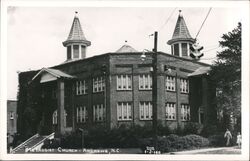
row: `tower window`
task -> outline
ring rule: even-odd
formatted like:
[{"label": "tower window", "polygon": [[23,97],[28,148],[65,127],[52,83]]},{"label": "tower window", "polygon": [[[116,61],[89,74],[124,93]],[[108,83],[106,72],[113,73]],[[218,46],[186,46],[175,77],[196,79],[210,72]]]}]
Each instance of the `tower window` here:
[{"label": "tower window", "polygon": [[179,44],[174,44],[174,54],[175,56],[179,56]]},{"label": "tower window", "polygon": [[71,59],[71,46],[68,46],[67,49],[67,59]]},{"label": "tower window", "polygon": [[73,58],[79,58],[79,45],[73,45]]},{"label": "tower window", "polygon": [[81,57],[84,58],[86,57],[86,47],[82,45],[81,46]]},{"label": "tower window", "polygon": [[188,56],[187,49],[187,43],[182,43],[182,56]]}]

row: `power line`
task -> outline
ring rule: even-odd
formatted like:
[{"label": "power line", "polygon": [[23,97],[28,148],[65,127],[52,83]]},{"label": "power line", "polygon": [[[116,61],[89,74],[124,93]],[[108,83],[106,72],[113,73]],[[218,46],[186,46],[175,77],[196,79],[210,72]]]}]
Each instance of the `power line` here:
[{"label": "power line", "polygon": [[168,22],[172,16],[174,12],[177,8],[176,6],[172,11],[171,13],[165,22],[159,29],[158,31],[162,30],[162,29]]},{"label": "power line", "polygon": [[210,8],[201,26],[197,34],[196,35],[195,39],[196,39],[200,32],[207,18],[211,11],[212,7],[210,7]]},{"label": "power line", "polygon": [[206,50],[203,52],[206,52],[220,48],[220,47],[217,46],[217,47]]}]

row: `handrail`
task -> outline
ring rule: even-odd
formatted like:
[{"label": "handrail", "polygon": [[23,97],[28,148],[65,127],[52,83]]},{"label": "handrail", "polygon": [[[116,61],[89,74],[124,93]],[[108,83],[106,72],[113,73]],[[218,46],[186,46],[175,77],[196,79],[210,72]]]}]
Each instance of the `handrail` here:
[{"label": "handrail", "polygon": [[14,152],[20,148],[24,145],[26,144],[34,138],[38,136],[38,133],[34,135],[19,145],[12,150],[12,152]]},{"label": "handrail", "polygon": [[40,144],[42,143],[47,139],[53,136],[54,136],[55,132],[52,133],[44,138],[36,144],[31,147],[30,149],[31,151]]}]

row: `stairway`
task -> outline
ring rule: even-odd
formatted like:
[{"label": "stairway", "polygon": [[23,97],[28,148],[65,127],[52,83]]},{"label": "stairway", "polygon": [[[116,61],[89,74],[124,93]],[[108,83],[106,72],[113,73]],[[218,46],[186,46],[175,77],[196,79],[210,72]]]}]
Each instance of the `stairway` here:
[{"label": "stairway", "polygon": [[[43,144],[44,140],[53,138],[54,137],[54,133],[51,134],[47,136],[42,136],[38,134],[35,135],[30,138],[15,148],[13,149],[11,153],[23,153],[27,152],[28,149],[33,150],[31,149],[37,148],[37,146],[41,147]],[[25,150],[26,148],[26,152]]]}]

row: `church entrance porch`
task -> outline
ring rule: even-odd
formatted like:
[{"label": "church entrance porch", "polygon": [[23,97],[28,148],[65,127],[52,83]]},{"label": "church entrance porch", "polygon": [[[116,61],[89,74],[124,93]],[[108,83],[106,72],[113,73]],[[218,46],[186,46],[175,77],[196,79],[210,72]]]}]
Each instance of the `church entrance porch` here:
[{"label": "church entrance porch", "polygon": [[52,132],[56,132],[56,136],[59,136],[71,131],[72,131],[73,122],[72,118],[73,110],[73,94],[72,87],[74,80],[72,80],[74,77],[62,72],[62,71],[54,69],[48,69],[44,68],[34,76],[32,80],[38,79],[41,87],[42,108],[42,118],[38,129],[42,129],[44,134],[48,134]]}]

